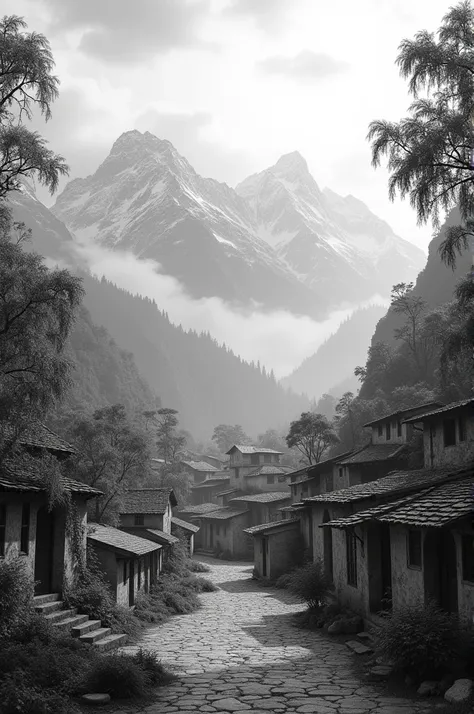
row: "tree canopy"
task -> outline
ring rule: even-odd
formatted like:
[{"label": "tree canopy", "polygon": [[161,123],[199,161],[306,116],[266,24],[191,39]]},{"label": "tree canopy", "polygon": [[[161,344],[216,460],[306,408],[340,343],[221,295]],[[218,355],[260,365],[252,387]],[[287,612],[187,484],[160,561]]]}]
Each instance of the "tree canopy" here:
[{"label": "tree canopy", "polygon": [[240,425],[233,425],[220,424],[214,428],[214,431],[211,439],[216,442],[221,453],[224,454],[234,445],[239,444],[246,444],[250,443],[250,439],[245,433],[243,429]]},{"label": "tree canopy", "polygon": [[334,445],[338,442],[338,438],[332,425],[324,415],[310,412],[301,413],[301,419],[291,422],[289,432],[286,438],[286,442],[289,448],[296,448],[302,453],[308,464],[318,463],[329,447]]}]

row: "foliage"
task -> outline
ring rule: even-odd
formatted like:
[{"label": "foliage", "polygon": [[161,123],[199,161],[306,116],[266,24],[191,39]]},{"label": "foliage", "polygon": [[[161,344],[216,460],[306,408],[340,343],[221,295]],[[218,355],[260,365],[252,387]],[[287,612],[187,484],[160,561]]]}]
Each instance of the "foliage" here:
[{"label": "foliage", "polygon": [[127,487],[139,486],[145,475],[150,460],[149,439],[139,423],[133,420],[122,405],[114,405],[97,410],[90,416],[78,415],[68,431],[68,439],[77,447],[79,454],[70,460],[70,472],[75,478],[100,490],[104,493],[103,497],[95,499],[95,521],[115,524],[118,516],[117,511],[122,493]]},{"label": "foliage", "polygon": [[238,424],[233,426],[224,424],[220,424],[214,428],[213,434],[211,438],[215,441],[219,449],[220,453],[224,454],[235,445],[249,444],[251,440],[249,438],[245,433],[242,427]]},{"label": "foliage", "polygon": [[84,682],[84,688],[89,691],[109,693],[111,697],[120,699],[141,698],[147,694],[147,670],[141,667],[138,661],[129,655],[121,654],[113,654],[100,657],[94,667],[89,673]]},{"label": "foliage", "polygon": [[47,689],[34,685],[24,678],[24,672],[19,671],[5,676],[0,679],[0,697],[2,714],[45,714],[79,714],[80,710],[67,696],[53,690]]},{"label": "foliage", "polygon": [[156,651],[139,648],[137,652],[133,655],[134,662],[145,672],[148,682],[155,687],[166,685],[176,679],[176,677],[168,671],[158,658]]},{"label": "foliage", "polygon": [[145,487],[167,487],[172,488],[179,505],[188,504],[191,491],[191,482],[188,471],[187,473],[181,463],[177,462],[165,464],[159,464],[151,463],[151,467],[143,483]]},{"label": "foliage", "polygon": [[301,414],[300,420],[291,422],[289,432],[286,437],[286,441],[289,448],[296,447],[303,455],[309,464],[318,463],[328,448],[338,442],[338,438],[331,424],[326,417],[321,414],[315,414],[310,412],[306,412]]},{"label": "foliage", "polygon": [[169,408],[161,408],[156,412],[157,432],[156,431],[157,439],[156,443],[159,457],[163,458],[166,463],[173,463],[178,459],[186,444],[186,437],[177,433],[177,428],[179,421],[177,417],[177,410]]},{"label": "foliage", "polygon": [[198,573],[202,573],[209,572],[210,568],[206,564],[196,560],[190,559],[189,558],[188,564],[188,568],[191,572]]},{"label": "foliage", "polygon": [[291,592],[299,599],[307,604],[308,608],[315,609],[322,607],[325,603],[333,587],[330,578],[326,573],[323,562],[318,560],[295,569],[285,579],[287,589]]},{"label": "foliage", "polygon": [[58,95],[59,79],[53,75],[54,63],[48,40],[41,34],[35,32],[25,33],[26,23],[22,18],[13,15],[0,20],[0,55],[1,59],[0,74],[0,199],[4,198],[8,192],[20,188],[21,179],[34,175],[53,192],[57,187],[59,176],[67,174],[68,168],[63,158],[47,148],[45,140],[36,132],[32,132],[22,125],[23,118],[32,119],[33,109],[38,108],[47,121],[51,116],[51,105]]},{"label": "foliage", "polygon": [[[435,227],[439,227],[439,213],[455,205],[459,207],[463,225],[449,227],[441,249],[441,257],[450,265],[455,266],[456,254],[466,248],[474,227],[474,196],[472,180],[473,122],[472,110],[474,99],[474,12],[469,1],[464,0],[449,10],[444,17],[436,39],[434,34],[426,31],[418,32],[413,40],[404,39],[400,45],[397,60],[401,75],[409,81],[409,90],[414,98],[409,110],[411,115],[398,123],[377,120],[370,124],[368,139],[372,141],[372,164],[377,167],[384,156],[388,156],[389,182],[389,195],[392,201],[398,191],[403,198],[408,195],[412,206],[416,209],[419,222],[424,223],[431,219]],[[420,90],[425,90],[425,96],[420,96]]]},{"label": "foliage", "polygon": [[18,558],[11,561],[0,560],[0,638],[8,636],[16,629],[32,610],[33,606],[33,586],[30,575],[24,560]]},{"label": "foliage", "polygon": [[376,648],[378,653],[392,662],[395,668],[416,677],[420,680],[442,675],[458,657],[460,644],[463,640],[460,624],[456,616],[444,612],[433,603],[400,608],[388,616],[376,630]]}]

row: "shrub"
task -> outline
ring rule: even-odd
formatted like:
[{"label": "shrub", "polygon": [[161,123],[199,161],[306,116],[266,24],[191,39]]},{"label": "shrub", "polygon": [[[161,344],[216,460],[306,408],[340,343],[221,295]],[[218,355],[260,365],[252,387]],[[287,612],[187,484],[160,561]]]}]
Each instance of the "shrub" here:
[{"label": "shrub", "polygon": [[411,606],[398,610],[387,617],[383,624],[378,627],[375,633],[376,639],[376,651],[391,661],[396,669],[421,679],[430,678],[444,673],[446,668],[459,657],[464,640],[458,618],[443,611],[432,602],[425,605]]},{"label": "shrub", "polygon": [[201,573],[210,572],[210,567],[203,563],[199,561],[194,560],[190,558],[187,564],[189,571],[195,573]]},{"label": "shrub", "polygon": [[310,609],[315,609],[323,607],[333,586],[329,578],[326,574],[322,561],[316,561],[295,569],[286,578],[287,583],[286,588],[291,592],[300,600],[306,603]]},{"label": "shrub", "polygon": [[65,696],[57,692],[40,688],[25,680],[22,672],[12,675],[6,675],[0,683],[1,714],[80,714],[79,710],[73,702]]},{"label": "shrub", "polygon": [[275,583],[275,587],[279,588],[280,589],[288,589],[291,581],[291,577],[292,573],[291,572],[282,574],[279,578],[278,577]]},{"label": "shrub", "polygon": [[19,558],[12,561],[0,561],[0,637],[4,636],[8,636],[9,632],[20,624],[27,613],[33,612],[33,586],[24,561]]},{"label": "shrub", "polygon": [[167,684],[176,679],[176,676],[169,672],[159,659],[156,652],[141,648],[134,654],[133,658],[136,663],[145,673],[151,686],[162,686]]},{"label": "shrub", "polygon": [[102,655],[84,681],[84,686],[88,691],[92,691],[108,693],[112,697],[123,699],[144,697],[148,692],[148,680],[146,670],[140,666],[133,656],[122,654]]}]

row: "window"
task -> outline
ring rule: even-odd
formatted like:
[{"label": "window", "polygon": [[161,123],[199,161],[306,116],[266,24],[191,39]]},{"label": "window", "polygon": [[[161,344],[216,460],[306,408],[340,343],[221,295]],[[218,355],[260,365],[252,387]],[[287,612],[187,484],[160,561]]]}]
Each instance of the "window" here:
[{"label": "window", "polygon": [[422,536],[420,530],[410,530],[408,533],[408,567],[415,568],[422,569]]},{"label": "window", "polygon": [[466,439],[466,421],[465,417],[460,417],[459,420],[459,441],[465,441]]},{"label": "window", "polygon": [[463,580],[471,582],[474,582],[474,536],[468,535],[462,535],[462,558]]},{"label": "window", "polygon": [[286,476],[284,475],[279,475],[278,478],[278,482],[281,483],[286,482]]},{"label": "window", "polygon": [[307,497],[308,495],[308,488],[309,487],[305,486],[303,487],[302,488],[302,497]]},{"label": "window", "polygon": [[240,475],[240,470],[239,468],[235,468],[235,478],[238,479],[239,479]]},{"label": "window", "polygon": [[127,582],[127,567],[128,565],[127,561],[123,561],[123,584],[125,585]]},{"label": "window", "polygon": [[343,467],[339,467],[338,471],[339,479],[342,479],[344,474],[344,469]]},{"label": "window", "polygon": [[378,436],[380,436],[380,438],[383,434],[383,426],[384,425],[380,424],[378,426]]},{"label": "window", "polygon": [[391,438],[391,426],[389,422],[387,424],[386,422],[385,430],[386,440],[390,440]]},{"label": "window", "polygon": [[259,455],[257,454],[252,454],[250,460],[252,465],[258,465],[259,463]]},{"label": "window", "polygon": [[332,472],[331,474],[327,474],[325,478],[325,488],[326,492],[332,491],[333,489],[333,477]]},{"label": "window", "polygon": [[29,550],[29,540],[30,518],[30,504],[28,503],[23,504],[22,513],[21,533],[20,542],[20,552],[23,554],[28,554]]},{"label": "window", "polygon": [[451,446],[456,444],[456,423],[454,419],[445,419],[443,422],[443,428],[444,446],[446,447]]},{"label": "window", "polygon": [[353,587],[357,587],[357,543],[355,535],[352,531],[346,530],[346,552],[347,574],[347,583]]},{"label": "window", "polygon": [[400,421],[398,421],[397,424],[397,436],[400,437],[402,436],[402,425]]},{"label": "window", "polygon": [[134,521],[135,526],[143,526],[144,524],[144,514],[135,514]]},{"label": "window", "polygon": [[273,484],[274,482],[274,475],[267,475],[267,484]]},{"label": "window", "polygon": [[4,504],[0,504],[0,557],[4,557],[5,553],[6,531],[6,507]]},{"label": "window", "polygon": [[271,463],[271,459],[272,460],[271,454],[265,454],[264,457],[264,463]]}]

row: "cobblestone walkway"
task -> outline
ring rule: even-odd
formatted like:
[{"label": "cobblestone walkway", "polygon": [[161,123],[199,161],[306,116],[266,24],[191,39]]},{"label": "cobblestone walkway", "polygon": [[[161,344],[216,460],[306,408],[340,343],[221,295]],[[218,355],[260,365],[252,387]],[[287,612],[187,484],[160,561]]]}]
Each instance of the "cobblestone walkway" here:
[{"label": "cobblestone walkway", "polygon": [[351,669],[353,656],[344,644],[329,640],[320,633],[303,631],[292,627],[292,615],[301,608],[288,593],[273,589],[261,588],[250,579],[252,569],[249,563],[239,564],[207,560],[213,571],[207,575],[221,588],[218,592],[202,595],[204,607],[195,614],[174,617],[165,625],[148,629],[141,645],[158,651],[160,657],[178,676],[180,680],[158,691],[156,702],[144,710],[147,714],[247,712],[260,714],[297,712],[303,714],[412,714],[430,711],[429,704],[385,696],[381,685],[362,684]]}]

